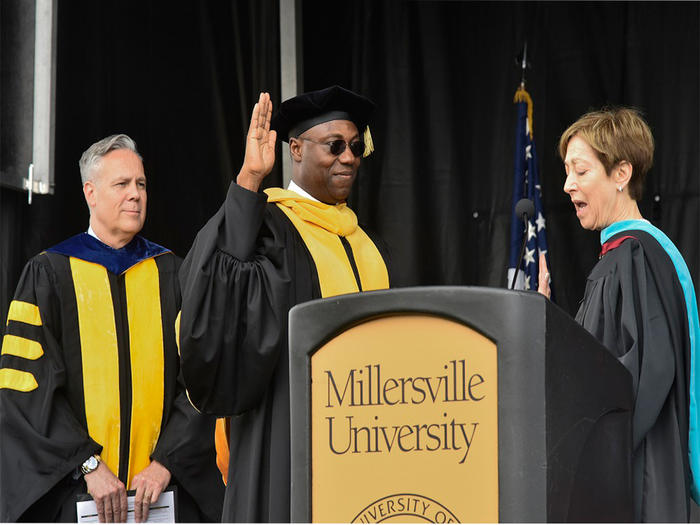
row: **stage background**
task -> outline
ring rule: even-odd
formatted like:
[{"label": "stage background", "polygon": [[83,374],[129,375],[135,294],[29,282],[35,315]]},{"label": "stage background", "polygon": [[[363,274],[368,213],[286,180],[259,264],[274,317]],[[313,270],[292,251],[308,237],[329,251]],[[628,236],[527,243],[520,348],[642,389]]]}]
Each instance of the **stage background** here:
[{"label": "stage background", "polygon": [[[698,3],[573,3],[445,2],[357,0],[346,3],[303,0],[303,89],[317,89],[336,83],[365,94],[379,105],[373,132],[377,152],[364,162],[350,202],[363,223],[386,239],[393,256],[394,285],[505,285],[508,252],[516,111],[511,99],[522,75],[515,59],[527,39],[531,68],[527,72],[527,88],[534,100],[534,134],[538,149],[556,303],[574,315],[588,274],[599,253],[598,234],[581,229],[568,197],[563,193],[564,171],[556,150],[559,134],[583,112],[608,104],[634,105],[646,114],[658,146],[641,208],[644,215],[668,234],[685,256],[697,287],[700,277],[698,186],[700,178],[700,12]],[[56,107],[56,191],[54,196],[36,196],[30,207],[23,192],[0,189],[0,317],[4,319],[24,262],[42,250],[88,227],[88,212],[81,190],[77,161],[87,145],[111,133],[124,132],[134,137],[144,158],[148,182],[148,216],[143,235],[185,256],[198,230],[217,209],[242,161],[244,140],[252,106],[260,90],[269,90],[276,105],[280,98],[278,0],[225,1],[73,0],[59,2]],[[267,184],[280,185],[281,171],[276,168]]]}]

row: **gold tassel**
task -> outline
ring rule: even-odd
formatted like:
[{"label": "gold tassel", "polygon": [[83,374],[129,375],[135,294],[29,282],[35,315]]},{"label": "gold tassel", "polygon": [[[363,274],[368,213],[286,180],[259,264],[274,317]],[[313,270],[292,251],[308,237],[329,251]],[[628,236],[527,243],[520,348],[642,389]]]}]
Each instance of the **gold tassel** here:
[{"label": "gold tassel", "polygon": [[374,146],[369,126],[368,125],[365,129],[363,138],[365,147],[363,154],[363,158],[368,157],[374,150]]},{"label": "gold tassel", "polygon": [[533,103],[531,97],[522,84],[517,88],[513,101],[515,103],[526,102],[528,107],[527,114],[529,129],[530,138],[532,139],[533,135],[534,126],[533,119]]}]

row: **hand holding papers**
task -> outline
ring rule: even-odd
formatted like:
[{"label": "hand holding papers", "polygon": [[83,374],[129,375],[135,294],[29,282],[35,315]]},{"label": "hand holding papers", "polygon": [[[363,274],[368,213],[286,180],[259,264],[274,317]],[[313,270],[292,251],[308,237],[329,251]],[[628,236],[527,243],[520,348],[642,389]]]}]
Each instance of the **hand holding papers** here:
[{"label": "hand holding papers", "polygon": [[[176,514],[176,492],[175,488],[171,487],[162,493],[156,502],[150,505],[147,521],[147,523],[174,523]],[[96,505],[93,499],[89,495],[85,495],[86,500],[76,502],[78,523],[99,523]],[[127,499],[128,506],[126,523],[135,523],[135,491],[129,491]]]}]

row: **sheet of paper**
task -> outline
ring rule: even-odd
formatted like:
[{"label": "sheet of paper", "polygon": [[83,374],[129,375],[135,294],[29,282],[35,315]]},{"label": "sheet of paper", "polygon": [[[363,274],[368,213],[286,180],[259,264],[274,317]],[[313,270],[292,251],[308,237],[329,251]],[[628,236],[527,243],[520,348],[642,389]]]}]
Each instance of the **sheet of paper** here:
[{"label": "sheet of paper", "polygon": [[[156,502],[150,506],[147,523],[175,523],[175,499],[173,490],[165,490]],[[99,521],[95,501],[91,499],[86,501],[80,501],[76,502],[77,510],[78,523],[96,523]],[[128,511],[126,523],[135,523],[134,504],[134,496],[130,494],[127,498]]]}]

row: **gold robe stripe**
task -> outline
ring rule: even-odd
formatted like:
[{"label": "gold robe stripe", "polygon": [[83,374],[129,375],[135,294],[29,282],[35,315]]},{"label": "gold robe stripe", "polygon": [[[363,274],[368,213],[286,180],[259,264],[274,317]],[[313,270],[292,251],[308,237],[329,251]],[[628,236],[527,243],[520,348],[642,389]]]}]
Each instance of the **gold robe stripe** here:
[{"label": "gold robe stripe", "polygon": [[44,354],[42,346],[39,342],[19,336],[8,334],[4,336],[1,354],[5,354],[17,356],[25,359],[34,360],[38,359]]},{"label": "gold robe stripe", "polygon": [[389,285],[388,272],[382,256],[372,240],[357,224],[357,218],[353,211],[343,203],[334,206],[306,199],[291,191],[274,188],[265,189],[269,202],[274,202],[290,220],[301,236],[311,255],[317,270],[322,298],[359,291],[351,265],[340,238],[344,237],[350,245],[358,271],[363,291],[386,289]]},{"label": "gold robe stripe", "polygon": [[363,291],[367,291],[385,289],[389,288],[389,281],[387,268],[379,251],[371,239],[359,226],[354,233],[346,237],[351,247],[362,285]]},{"label": "gold robe stripe", "polygon": [[107,271],[103,266],[71,257],[70,263],[76,296],[80,337],[86,419],[90,437],[103,446],[101,458],[116,476],[119,471],[120,437],[121,425],[119,387],[119,356],[112,294]]},{"label": "gold robe stripe", "polygon": [[329,232],[315,225],[306,223],[295,214],[290,208],[278,203],[278,207],[285,213],[300,234],[311,255],[317,270],[322,298],[359,291],[350,262],[341,241],[337,235]]},{"label": "gold robe stripe", "polygon": [[127,489],[133,477],[147,466],[160,434],[164,402],[164,356],[159,274],[156,262],[153,258],[144,260],[127,271],[125,275],[125,281],[129,330],[132,389],[132,404],[130,438],[130,452]]},{"label": "gold robe stripe", "polygon": [[10,305],[7,320],[8,325],[10,320],[17,321],[41,327],[42,323],[40,312],[38,306],[27,302],[17,300],[13,300]]},{"label": "gold robe stripe", "polygon": [[179,342],[180,334],[180,329],[181,311],[178,311],[175,322],[174,326],[175,332],[175,340],[178,351],[178,355],[181,355],[180,350],[180,340]]},{"label": "gold robe stripe", "polygon": [[29,392],[35,390],[38,386],[33,374],[23,371],[6,368],[2,368],[0,371],[0,389],[6,388],[9,389],[24,392]]}]

